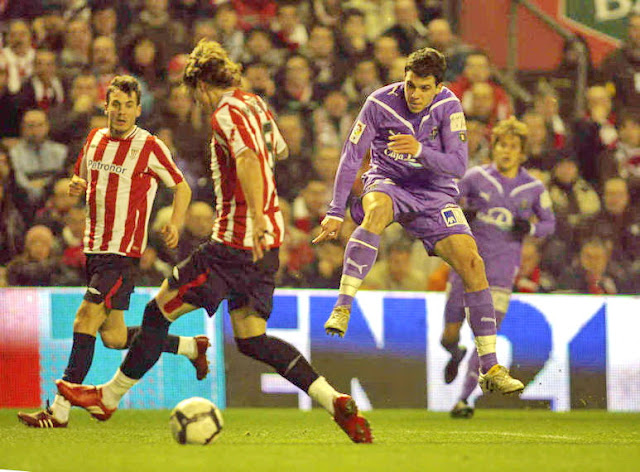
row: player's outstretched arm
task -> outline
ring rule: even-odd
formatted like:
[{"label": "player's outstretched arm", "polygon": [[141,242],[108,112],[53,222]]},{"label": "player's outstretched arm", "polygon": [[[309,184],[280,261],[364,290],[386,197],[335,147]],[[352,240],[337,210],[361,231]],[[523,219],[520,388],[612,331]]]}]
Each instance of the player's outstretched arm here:
[{"label": "player's outstretched arm", "polygon": [[550,196],[546,189],[543,189],[538,198],[533,204],[532,208],[538,220],[533,226],[531,232],[532,235],[538,237],[545,237],[554,233],[556,221],[554,213],[552,208],[552,204]]},{"label": "player's outstretched arm", "polygon": [[268,247],[266,240],[266,236],[268,233],[264,211],[263,182],[261,176],[262,173],[259,159],[255,152],[247,148],[236,156],[236,172],[243,192],[245,196],[250,216],[253,223],[253,258],[254,262],[262,258]]},{"label": "player's outstretched arm", "polygon": [[172,188],[174,194],[172,208],[172,214],[169,223],[164,226],[161,230],[161,234],[167,247],[171,249],[176,247],[179,241],[179,236],[185,220],[187,210],[191,201],[192,192],[185,179]]}]

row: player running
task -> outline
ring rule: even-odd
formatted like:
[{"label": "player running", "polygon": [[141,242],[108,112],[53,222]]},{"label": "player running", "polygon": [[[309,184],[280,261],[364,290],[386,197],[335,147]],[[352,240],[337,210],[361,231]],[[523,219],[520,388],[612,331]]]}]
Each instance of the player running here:
[{"label": "player running", "polygon": [[[69,189],[70,195],[80,195],[86,191],[86,227],[83,244],[87,260],[86,272],[87,288],[84,299],[77,311],[73,328],[73,345],[63,379],[78,384],[83,382],[92,364],[96,338],[98,331],[106,348],[127,349],[141,327],[126,327],[123,312],[128,309],[140,258],[146,246],[148,223],[159,180],[174,191],[173,210],[170,221],[162,230],[164,241],[169,248],[176,247],[186,211],[191,198],[191,190],[173,161],[170,152],[163,142],[135,124],[141,113],[140,86],[135,78],[128,76],[117,76],[111,82],[107,92],[105,108],[108,119],[108,128],[91,130],[79,155]],[[168,336],[161,350],[187,356],[195,366],[197,379],[202,380],[208,373],[206,350],[210,342],[205,336],[189,337]],[[39,428],[60,428],[68,425],[70,403],[57,394],[52,405],[34,413],[18,413],[19,420],[29,426]]]},{"label": "player running", "polygon": [[175,267],[172,277],[164,281],[158,294],[146,307],[140,335],[135,339],[124,361],[111,381],[99,387],[75,385],[64,380],[57,381],[58,389],[72,404],[86,408],[96,419],[105,420],[112,415],[122,397],[157,361],[170,324],[182,315],[203,306],[212,317],[222,300],[228,299],[232,326],[237,346],[240,352],[275,368],[278,373],[308,394],[333,415],[334,419],[355,443],[372,443],[371,430],[366,419],[360,415],[353,399],[334,390],[324,377],[320,376],[296,348],[284,341],[266,334],[266,324],[271,312],[276,272],[279,264],[278,253],[284,234],[284,220],[280,211],[273,170],[276,159],[286,157],[288,150],[272,114],[261,98],[240,88],[240,66],[229,59],[226,52],[216,41],[201,40],[191,54],[184,75],[184,83],[192,92],[196,100],[210,112],[213,130],[211,167],[216,197],[216,214],[211,241],[201,246]]},{"label": "player running", "polygon": [[328,333],[342,336],[346,333],[353,300],[359,287],[376,260],[381,234],[387,225],[397,220],[408,233],[421,240],[429,253],[442,257],[461,276],[465,290],[464,299],[480,357],[482,385],[506,394],[521,391],[524,387],[520,381],[511,377],[507,369],[497,363],[495,314],[482,259],[463,213],[455,201],[458,194],[457,180],[465,174],[468,156],[465,119],[459,100],[442,83],[446,67],[444,56],[433,48],[423,48],[411,54],[406,64],[404,81],[386,86],[372,93],[366,101],[343,148],[329,211],[322,223],[322,231],[314,242],[337,237],[344,217],[347,199],[364,155],[371,150],[371,168],[364,176],[364,193],[362,199],[354,202],[351,209],[352,217],[360,225],[353,233],[345,249],[343,271],[337,302],[325,326]]},{"label": "player running", "polygon": [[[530,175],[521,165],[526,159],[525,150],[528,129],[525,124],[512,117],[499,123],[493,128],[492,137],[493,164],[471,168],[459,183],[461,203],[468,214],[475,215],[470,224],[477,242],[480,254],[485,262],[487,275],[496,313],[496,324],[498,329],[507,311],[515,277],[519,269],[522,241],[525,236],[546,237],[554,232],[555,219],[551,206],[551,200],[542,182]],[[452,354],[444,373],[446,383],[451,383],[456,378],[459,366],[466,353],[466,348],[458,345],[461,326],[465,317],[463,282],[457,274],[452,272],[449,277],[450,289],[445,310],[445,325],[441,343]],[[472,418],[474,409],[466,402],[478,383],[479,358],[475,349],[468,362],[468,367],[461,395],[450,415],[455,418]],[[537,219],[536,223],[530,222],[534,215]]]}]

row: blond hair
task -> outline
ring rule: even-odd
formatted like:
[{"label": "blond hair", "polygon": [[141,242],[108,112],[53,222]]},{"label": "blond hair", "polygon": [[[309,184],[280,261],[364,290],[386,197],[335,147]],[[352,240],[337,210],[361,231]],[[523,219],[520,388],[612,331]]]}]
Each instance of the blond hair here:
[{"label": "blond hair", "polygon": [[526,124],[518,120],[514,115],[497,123],[492,130],[492,136],[491,143],[493,148],[498,140],[507,135],[519,136],[521,143],[521,147],[524,151],[528,134],[528,128]]},{"label": "blond hair", "polygon": [[241,66],[230,60],[225,50],[218,42],[205,39],[201,39],[191,53],[188,58],[183,77],[183,83],[190,89],[195,90],[198,80],[215,87],[224,88],[240,85],[241,77]]}]

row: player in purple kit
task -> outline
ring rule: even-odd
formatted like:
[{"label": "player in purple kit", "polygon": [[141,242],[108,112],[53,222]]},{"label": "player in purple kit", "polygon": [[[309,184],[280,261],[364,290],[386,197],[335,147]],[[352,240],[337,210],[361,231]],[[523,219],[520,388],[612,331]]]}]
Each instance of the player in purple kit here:
[{"label": "player in purple kit", "polygon": [[481,374],[485,388],[506,393],[521,391],[524,384],[510,376],[506,368],[498,364],[495,351],[496,335],[495,315],[483,262],[463,213],[456,201],[459,192],[456,182],[466,171],[467,151],[465,118],[458,98],[441,83],[447,66],[444,56],[433,48],[423,48],[411,54],[406,64],[404,81],[386,86],[372,93],[367,99],[344,146],[335,182],[332,202],[322,225],[322,231],[314,242],[337,237],[344,217],[348,196],[365,153],[371,152],[371,168],[364,176],[364,191],[362,199],[354,202],[351,207],[352,218],[360,225],[353,233],[346,247],[338,300],[325,326],[328,333],[344,336],[347,328],[354,296],[376,259],[381,234],[388,224],[396,220],[412,235],[420,239],[429,253],[438,255],[448,262],[462,278],[465,290],[464,298],[480,356]]},{"label": "player in purple kit", "polygon": [[[496,314],[496,324],[498,329],[507,310],[514,280],[519,267],[522,241],[526,234],[542,238],[554,232],[555,219],[551,206],[551,200],[542,182],[530,175],[521,165],[527,159],[524,152],[527,134],[527,125],[512,117],[495,125],[492,134],[493,164],[471,168],[458,184],[460,191],[460,202],[467,212],[475,215],[470,224],[481,256],[485,262],[487,276]],[[456,378],[459,365],[466,353],[466,349],[458,345],[460,329],[465,317],[464,294],[464,283],[458,274],[452,273],[449,278],[450,289],[445,310],[445,326],[441,343],[452,355],[445,369],[445,382],[450,383]],[[466,402],[478,383],[479,358],[475,350],[470,358],[462,392],[450,415],[455,418],[472,418],[474,409]],[[529,222],[534,215],[537,219],[536,223]]]}]

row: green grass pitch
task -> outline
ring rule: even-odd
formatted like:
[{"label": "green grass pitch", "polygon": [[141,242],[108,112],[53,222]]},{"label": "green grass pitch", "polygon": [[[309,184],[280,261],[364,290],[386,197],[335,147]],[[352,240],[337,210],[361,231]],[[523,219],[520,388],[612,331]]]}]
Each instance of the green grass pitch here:
[{"label": "green grass pitch", "polygon": [[376,410],[367,414],[374,429],[375,441],[373,445],[353,445],[323,411],[302,412],[294,409],[231,409],[223,411],[225,426],[219,440],[209,446],[180,446],[171,439],[168,424],[168,411],[118,411],[110,421],[102,424],[92,420],[86,412],[73,410],[68,429],[46,430],[30,429],[18,423],[14,410],[0,410],[0,468],[27,471],[85,471],[96,472],[225,471],[287,472],[292,471],[468,471],[472,472],[493,471],[598,471],[640,471],[640,414],[615,414],[598,411],[555,413],[546,411],[478,410],[473,420],[453,420],[443,413],[434,413],[423,410]]}]

